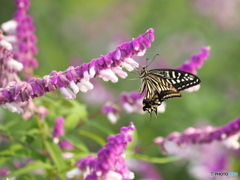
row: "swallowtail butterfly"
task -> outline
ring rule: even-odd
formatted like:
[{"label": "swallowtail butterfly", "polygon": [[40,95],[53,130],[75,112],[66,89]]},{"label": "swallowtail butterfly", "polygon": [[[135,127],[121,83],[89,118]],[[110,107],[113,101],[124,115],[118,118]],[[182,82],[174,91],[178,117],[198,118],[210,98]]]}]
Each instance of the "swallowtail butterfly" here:
[{"label": "swallowtail butterfly", "polygon": [[171,98],[177,97],[181,97],[181,95],[179,91],[189,88],[198,84],[201,82],[199,78],[195,75],[190,73],[178,70],[168,69],[155,69],[149,70],[145,67],[144,66],[141,70],[140,75],[141,81],[142,83],[139,89],[139,93],[141,94],[145,91],[146,93],[143,100],[143,110],[149,112],[151,117],[152,116],[152,112],[154,112],[157,118],[157,107],[165,100]]}]

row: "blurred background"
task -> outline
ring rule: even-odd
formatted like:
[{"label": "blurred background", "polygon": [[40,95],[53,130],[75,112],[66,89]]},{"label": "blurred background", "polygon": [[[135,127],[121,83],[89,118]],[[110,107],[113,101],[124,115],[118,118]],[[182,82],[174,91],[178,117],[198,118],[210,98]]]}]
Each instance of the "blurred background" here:
[{"label": "blurred background", "polygon": [[[149,122],[149,114],[141,114],[135,113],[129,114],[121,113],[120,118],[116,124],[111,124],[105,115],[99,114],[92,119],[90,124],[86,123],[83,128],[92,131],[91,123],[98,123],[111,129],[115,133],[119,132],[119,128],[127,125],[132,121],[136,125],[139,146],[143,147],[152,142],[154,138],[160,136],[164,137],[175,131],[181,132],[189,127],[196,127],[200,124],[209,124],[213,126],[222,126],[239,116],[240,105],[239,101],[240,74],[239,70],[240,62],[240,0],[190,0],[186,1],[178,0],[148,0],[116,1],[112,0],[86,1],[69,1],[65,0],[55,1],[43,0],[39,1],[32,1],[29,12],[33,16],[35,22],[39,53],[37,57],[39,68],[35,70],[36,77],[42,77],[53,70],[64,71],[71,65],[75,66],[106,54],[117,46],[138,36],[150,28],[155,29],[155,40],[144,56],[135,58],[142,66],[146,65],[146,58],[152,59],[156,54],[160,54],[148,68],[176,68],[189,59],[192,55],[200,52],[202,46],[211,46],[211,55],[198,72],[198,75],[202,81],[200,90],[192,93],[182,92],[183,98],[170,99],[166,102],[167,106],[165,113],[160,113],[158,118],[153,117],[152,123]],[[122,92],[137,91],[140,85],[140,80],[131,80],[119,79],[119,83],[104,82],[98,77],[95,81],[103,89],[102,94],[103,100],[97,101],[93,94],[87,93],[79,93],[77,101],[86,105],[89,117],[99,111],[106,100],[113,101],[118,100]],[[167,180],[182,179],[198,179],[189,173],[189,163],[181,162],[154,164],[155,168],[162,178]],[[0,23],[11,20],[15,9],[13,0],[1,0]],[[149,156],[158,157],[164,156],[157,146],[151,146],[141,153]],[[19,115],[12,115],[4,111],[2,118],[19,118]],[[240,163],[234,162],[232,171],[239,172]],[[129,73],[128,79],[138,78],[138,72]],[[93,146],[92,150],[96,152],[99,146]],[[62,114],[55,109],[55,113]]]}]

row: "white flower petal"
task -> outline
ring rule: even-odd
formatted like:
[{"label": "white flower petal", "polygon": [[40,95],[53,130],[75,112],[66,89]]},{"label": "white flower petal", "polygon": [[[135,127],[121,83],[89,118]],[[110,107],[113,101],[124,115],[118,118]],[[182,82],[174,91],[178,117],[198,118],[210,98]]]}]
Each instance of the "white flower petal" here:
[{"label": "white flower petal", "polygon": [[96,74],[95,67],[91,67],[89,71],[90,76],[92,79],[95,75]]},{"label": "white flower petal", "polygon": [[145,54],[146,50],[142,50],[144,51],[140,51],[135,55],[138,56],[143,56]]},{"label": "white flower petal", "polygon": [[88,72],[86,70],[83,74],[83,78],[87,81],[91,80],[90,79],[90,76]]},{"label": "white flower petal", "polygon": [[2,24],[1,26],[2,30],[6,32],[11,33],[15,32],[17,27],[17,22],[13,20],[9,20],[11,21],[8,21]]},{"label": "white flower petal", "polygon": [[13,59],[12,59],[7,62],[7,63],[9,67],[9,68],[14,69],[18,70],[16,71],[21,71],[23,68],[23,64]]},{"label": "white flower petal", "polygon": [[134,68],[140,67],[139,66],[139,64],[131,58],[125,58],[124,61],[129,64]]},{"label": "white flower petal", "polygon": [[0,42],[0,46],[1,46],[7,49],[8,50],[12,50],[12,45],[8,42],[5,40],[1,40]]},{"label": "white flower petal", "polygon": [[99,77],[103,78],[104,81],[110,80],[114,83],[115,83],[119,80],[118,79],[117,77],[111,69],[104,69],[106,70],[101,70],[99,76]]},{"label": "white flower petal", "polygon": [[81,172],[78,168],[74,168],[76,169],[73,169],[69,171],[66,173],[66,177],[70,179],[75,178],[73,177],[78,176],[82,173]]},{"label": "white flower petal", "polygon": [[75,94],[68,88],[61,87],[60,90],[61,94],[63,94],[66,98],[67,99],[75,99],[76,98],[76,94]]},{"label": "white flower petal", "polygon": [[19,114],[22,113],[23,113],[23,109],[15,103],[14,102],[12,103],[6,103],[3,105],[1,106],[4,108],[8,109],[10,111],[15,113],[15,112]]},{"label": "white flower petal", "polygon": [[89,91],[88,90],[88,88],[84,85],[81,83],[77,83],[78,88],[79,86],[80,91],[85,92]]},{"label": "white flower petal", "polygon": [[134,107],[128,103],[123,103],[122,105],[124,109],[127,113],[131,113],[134,112],[135,108],[136,107]]},{"label": "white flower petal", "polygon": [[75,94],[77,94],[79,92],[79,88],[74,81],[71,81],[69,85]]},{"label": "white flower petal", "polygon": [[117,117],[114,113],[111,112],[107,114],[107,116],[109,120],[112,124],[115,124],[116,123],[118,118]]},{"label": "white flower petal", "polygon": [[[239,149],[240,147],[240,145],[238,141],[240,134],[240,133],[234,135],[230,137],[229,137],[221,142],[228,148],[231,149],[231,148],[234,149]],[[222,139],[224,139],[223,137]]]},{"label": "white flower petal", "polygon": [[130,71],[130,72],[134,70],[134,68],[129,64],[125,62],[123,62],[122,61],[121,66],[125,68],[129,71]]},{"label": "white flower petal", "polygon": [[200,84],[197,85],[186,89],[184,90],[188,92],[198,91],[200,88]]},{"label": "white flower petal", "polygon": [[17,41],[17,39],[15,35],[6,35],[5,38],[6,41],[12,44],[16,43]]},{"label": "white flower petal", "polygon": [[123,71],[121,67],[116,67],[112,68],[112,71],[116,74],[121,78],[123,78],[123,79],[127,77],[129,75],[124,71]]},{"label": "white flower petal", "polygon": [[112,171],[108,171],[108,174],[107,172],[105,180],[122,180],[123,179],[122,175],[116,172]]},{"label": "white flower petal", "polygon": [[159,107],[158,105],[157,112],[161,113],[165,112],[166,107],[166,103],[164,101]]}]

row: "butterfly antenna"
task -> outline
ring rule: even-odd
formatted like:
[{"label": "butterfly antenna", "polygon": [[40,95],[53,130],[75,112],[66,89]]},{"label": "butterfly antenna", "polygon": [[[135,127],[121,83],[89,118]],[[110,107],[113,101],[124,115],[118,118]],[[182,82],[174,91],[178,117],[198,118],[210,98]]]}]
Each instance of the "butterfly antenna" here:
[{"label": "butterfly antenna", "polygon": [[150,62],[148,65],[147,62],[149,59],[148,57],[146,60],[147,67],[150,66],[150,65],[154,60],[158,55],[159,57],[159,54],[156,54]]}]

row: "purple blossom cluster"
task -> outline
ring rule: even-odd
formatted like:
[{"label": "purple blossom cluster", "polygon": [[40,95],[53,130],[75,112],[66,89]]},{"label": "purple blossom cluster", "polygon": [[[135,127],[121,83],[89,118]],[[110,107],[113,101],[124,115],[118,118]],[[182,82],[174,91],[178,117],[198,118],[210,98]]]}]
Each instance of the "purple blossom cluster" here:
[{"label": "purple blossom cluster", "polygon": [[158,137],[154,140],[154,143],[160,146],[163,152],[167,153],[171,151],[172,143],[173,143],[181,147],[198,144],[209,144],[215,141],[221,141],[226,147],[234,149],[238,149],[240,146],[238,139],[240,135],[240,117],[237,118],[237,119],[230,122],[228,124],[218,128],[216,127],[208,126],[204,128],[200,129],[195,129],[197,128],[190,127],[183,132],[182,134],[178,132],[174,132],[172,133],[167,137],[166,138]]},{"label": "purple blossom cluster", "polygon": [[[108,142],[102,149],[98,151],[97,156],[97,157],[92,156],[94,155],[89,155],[88,157],[80,159],[77,163],[79,169],[80,169],[81,173],[84,173],[84,180],[99,180],[97,179],[106,180],[113,179],[120,180],[124,179],[125,180],[129,180],[134,178],[134,174],[130,171],[128,169],[124,159],[125,155],[125,150],[129,142],[133,141],[132,140],[131,131],[135,129],[134,124],[130,123],[129,127],[122,127],[120,133],[113,136],[109,136],[108,138]],[[66,174],[68,178],[72,177],[73,170]],[[73,172],[76,173],[76,171]]]},{"label": "purple blossom cluster", "polygon": [[[62,72],[58,72],[54,71],[49,75],[44,76],[43,79],[32,78],[27,82],[20,82],[13,85],[10,85],[5,88],[0,90],[0,103],[1,105],[5,104],[8,109],[13,112],[14,111],[20,113],[21,111],[19,106],[18,108],[16,103],[23,102],[27,101],[36,97],[40,97],[49,92],[59,89],[62,94],[68,99],[74,99],[79,91],[86,92],[94,88],[92,84],[91,84],[89,80],[97,76],[101,77],[105,81],[111,81],[115,84],[118,80],[117,75],[122,78],[126,78],[127,74],[126,72],[122,70],[122,67],[126,68],[128,71],[132,71],[134,68],[138,67],[138,63],[133,60],[132,57],[133,55],[142,56],[145,52],[147,47],[151,47],[151,43],[154,39],[154,30],[150,28],[147,32],[141,35],[137,38],[129,42],[124,43],[116,48],[117,49],[108,53],[108,54],[97,59],[93,59],[90,63],[75,67],[70,66],[66,71]],[[67,87],[70,86],[72,90]]]},{"label": "purple blossom cluster", "polygon": [[33,20],[31,16],[27,14],[28,9],[30,5],[30,1],[28,0],[16,0],[15,3],[17,10],[15,13],[13,20],[11,20],[7,22],[2,25],[2,29],[8,34],[7,39],[13,45],[14,49],[14,58],[16,59],[23,64],[25,74],[33,75],[33,68],[37,68],[38,64],[37,59],[33,57],[38,53],[38,50],[36,46],[37,41],[37,37],[35,35],[35,28],[33,24]]}]

